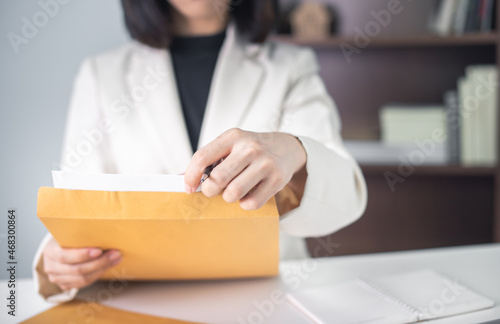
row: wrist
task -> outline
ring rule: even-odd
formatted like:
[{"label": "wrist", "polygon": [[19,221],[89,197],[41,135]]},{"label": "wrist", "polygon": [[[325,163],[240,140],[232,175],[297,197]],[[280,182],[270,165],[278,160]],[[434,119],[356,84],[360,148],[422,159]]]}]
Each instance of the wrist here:
[{"label": "wrist", "polygon": [[298,145],[296,145],[297,149],[296,147],[295,160],[297,161],[297,165],[295,169],[294,170],[294,174],[300,171],[305,168],[307,161],[307,154],[305,149],[299,137],[296,136],[290,135],[293,136],[294,140]]}]

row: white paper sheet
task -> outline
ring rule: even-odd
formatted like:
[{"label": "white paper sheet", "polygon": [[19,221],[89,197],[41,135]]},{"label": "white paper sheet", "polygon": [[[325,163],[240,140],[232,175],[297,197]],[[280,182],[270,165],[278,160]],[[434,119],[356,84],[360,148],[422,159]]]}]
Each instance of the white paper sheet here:
[{"label": "white paper sheet", "polygon": [[56,171],[52,171],[53,184],[55,188],[79,190],[125,191],[139,191],[168,192],[185,192],[184,179],[184,175],[169,175],[147,174],[99,174]]}]

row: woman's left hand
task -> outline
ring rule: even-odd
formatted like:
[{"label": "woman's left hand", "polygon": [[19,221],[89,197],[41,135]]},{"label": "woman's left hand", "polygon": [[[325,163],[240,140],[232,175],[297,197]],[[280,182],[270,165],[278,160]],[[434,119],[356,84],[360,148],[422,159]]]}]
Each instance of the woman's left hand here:
[{"label": "woman's left hand", "polygon": [[289,134],[276,132],[270,133],[258,133],[245,131],[238,129],[232,129],[223,133],[213,141],[200,149],[195,153],[185,173],[186,192],[193,193],[199,185],[205,168],[215,163],[223,158],[224,160],[213,169],[208,179],[203,182],[201,189],[205,196],[212,197],[222,192],[222,196],[225,201],[231,203],[239,201],[242,208],[248,210],[257,209],[261,207],[273,196],[281,190],[289,183],[295,173],[304,168],[306,161],[306,152],[298,139]]}]

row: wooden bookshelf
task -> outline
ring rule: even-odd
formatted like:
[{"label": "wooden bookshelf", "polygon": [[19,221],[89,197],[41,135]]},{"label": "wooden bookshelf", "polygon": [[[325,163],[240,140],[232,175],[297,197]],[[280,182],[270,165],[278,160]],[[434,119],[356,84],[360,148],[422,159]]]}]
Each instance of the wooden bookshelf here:
[{"label": "wooden bookshelf", "polygon": [[[364,216],[355,223],[331,235],[327,240],[341,245],[333,254],[342,255],[462,245],[500,242],[500,167],[466,167],[458,165],[428,166],[415,166],[415,171],[401,183],[397,184],[395,191],[391,191],[384,176],[386,170],[398,174],[398,165],[361,165],[362,170],[366,178],[369,196],[367,209]],[[332,37],[321,40],[295,38],[289,35],[274,35],[273,40],[311,47],[315,50],[321,69],[320,73],[327,89],[336,103],[343,125],[343,136],[347,139],[365,139],[362,134],[376,134],[380,132],[378,113],[380,107],[389,102],[402,102],[418,104],[442,103],[445,91],[456,89],[457,80],[465,74],[465,68],[470,65],[487,64],[500,64],[500,33],[493,32],[444,37],[431,35],[395,36],[384,36],[372,38],[370,45],[364,48],[359,55],[352,55],[352,62],[347,62],[341,49],[343,43],[353,45],[353,37]],[[319,243],[317,239],[308,239],[311,253]],[[496,16],[500,19],[500,6]]]},{"label": "wooden bookshelf", "polygon": [[[426,35],[407,37],[396,36],[388,37],[377,37],[370,40],[369,48],[414,47],[450,47],[473,46],[494,46],[497,41],[497,37],[496,33],[481,33],[479,34],[468,34],[461,36],[451,36],[443,37],[432,35]],[[353,38],[343,37],[332,37],[325,39],[311,39],[299,38],[288,35],[274,35],[272,38],[277,41],[282,42],[291,43],[303,46],[308,46],[316,48],[326,48],[339,47],[343,44],[355,45]]]},{"label": "wooden bookshelf", "polygon": [[[411,175],[420,176],[431,176],[454,177],[493,177],[496,175],[497,167],[466,167],[454,165],[444,165],[442,166],[421,166],[415,167],[415,172]],[[364,174],[373,176],[380,175],[382,178],[387,171],[394,173],[398,172],[398,165],[360,165]]]}]

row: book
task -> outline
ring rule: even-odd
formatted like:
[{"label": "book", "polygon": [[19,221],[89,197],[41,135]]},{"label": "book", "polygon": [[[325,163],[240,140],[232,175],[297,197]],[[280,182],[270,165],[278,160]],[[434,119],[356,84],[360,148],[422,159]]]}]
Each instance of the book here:
[{"label": "book", "polygon": [[442,132],[444,135],[442,142],[446,142],[446,131],[445,110],[442,105],[423,105],[401,104],[388,104],[380,109],[379,116],[381,128],[381,138],[384,143],[413,143],[417,140],[423,140],[432,138],[435,132]]},{"label": "book", "polygon": [[458,3],[457,6],[454,22],[454,31],[455,35],[463,35],[465,32],[466,24],[467,20],[467,16],[470,0],[457,0]]},{"label": "book", "polygon": [[492,23],[491,30],[494,31],[497,29],[497,11],[498,3],[497,1],[493,1],[493,7],[491,15],[492,15]]},{"label": "book", "polygon": [[454,4],[447,4],[445,0],[443,0],[440,5],[436,13],[431,25],[432,30],[438,34],[443,35],[448,35],[453,32],[457,36],[462,35],[465,33],[488,32],[494,31],[496,6],[495,0],[453,0]]},{"label": "book", "polygon": [[496,123],[498,112],[497,102],[498,90],[497,82],[498,78],[498,72],[496,66],[492,65],[479,65],[467,67],[465,76],[458,81],[458,89],[460,101],[461,129],[460,133],[461,143],[460,149],[461,153],[460,162],[466,166],[490,166],[497,164],[497,145],[498,141],[497,136],[498,131]]},{"label": "book", "polygon": [[334,323],[338,324],[347,323],[354,324],[358,323],[369,324],[391,324],[415,323],[420,321],[452,316],[467,313],[492,307],[494,302],[464,286],[460,283],[432,270],[425,269],[370,279],[362,277],[356,280],[317,287],[289,293],[286,296],[287,301],[313,323],[319,324]]},{"label": "book", "polygon": [[395,165],[416,159],[416,155],[418,155],[418,165],[444,165],[449,163],[448,147],[445,143],[441,144],[429,142],[424,143],[404,143],[390,144],[378,141],[349,140],[344,142],[345,147],[358,163],[368,165]]},{"label": "book", "polygon": [[477,101],[477,121],[476,119],[478,153],[477,162],[484,165],[495,165],[497,160],[497,103],[498,91],[497,82],[498,74],[496,66],[492,65],[480,65],[478,66],[471,66],[467,68],[467,76],[471,81],[472,88],[474,97]]},{"label": "book", "polygon": [[472,150],[474,150],[474,138],[475,134],[473,122],[473,117],[474,111],[469,111],[467,100],[471,95],[472,91],[472,86],[467,78],[464,77],[459,79],[458,84],[458,88],[460,104],[460,113],[462,121],[461,124],[461,144],[460,148],[461,154],[460,160],[462,165],[467,166],[471,166],[477,163],[476,158],[476,153]]},{"label": "book", "polygon": [[482,14],[481,17],[481,31],[484,32],[488,32],[493,30],[493,26],[494,6],[494,0],[483,0]]},{"label": "book", "polygon": [[444,94],[445,111],[445,118],[447,126],[447,144],[449,163],[452,164],[460,164],[460,140],[461,122],[459,106],[459,100],[457,91],[453,90],[454,91],[449,91]]},{"label": "book", "polygon": [[478,32],[480,28],[480,12],[481,0],[470,0],[467,15],[467,19],[466,23],[465,32],[468,33]]},{"label": "book", "polygon": [[453,24],[456,11],[458,3],[456,0],[442,0],[440,4],[434,19],[432,22],[431,27],[434,32],[439,35],[444,36],[451,34],[453,29]]}]

